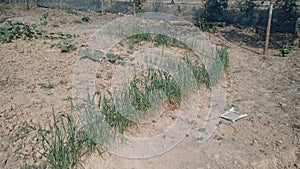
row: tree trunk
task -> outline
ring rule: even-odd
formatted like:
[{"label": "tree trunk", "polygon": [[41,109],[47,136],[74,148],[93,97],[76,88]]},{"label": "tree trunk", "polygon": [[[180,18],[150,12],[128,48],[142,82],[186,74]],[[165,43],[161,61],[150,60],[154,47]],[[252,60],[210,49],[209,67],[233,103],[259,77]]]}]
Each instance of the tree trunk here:
[{"label": "tree trunk", "polygon": [[268,54],[268,48],[269,44],[270,32],[272,17],[273,8],[274,0],[271,0],[270,2],[269,13],[268,22],[266,35],[266,39],[265,46],[263,54],[266,55]]}]

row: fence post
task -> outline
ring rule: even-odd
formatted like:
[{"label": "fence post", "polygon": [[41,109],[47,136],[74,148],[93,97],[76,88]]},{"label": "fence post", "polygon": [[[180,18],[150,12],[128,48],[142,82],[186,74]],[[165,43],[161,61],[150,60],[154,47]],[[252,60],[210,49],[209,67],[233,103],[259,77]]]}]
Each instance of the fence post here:
[{"label": "fence post", "polygon": [[263,54],[266,55],[268,54],[268,48],[269,44],[270,32],[272,17],[272,13],[273,9],[274,0],[271,0],[270,3],[269,11],[268,22],[266,36],[265,48],[264,49]]},{"label": "fence post", "polygon": [[135,17],[136,9],[136,0],[133,0],[133,14]]}]

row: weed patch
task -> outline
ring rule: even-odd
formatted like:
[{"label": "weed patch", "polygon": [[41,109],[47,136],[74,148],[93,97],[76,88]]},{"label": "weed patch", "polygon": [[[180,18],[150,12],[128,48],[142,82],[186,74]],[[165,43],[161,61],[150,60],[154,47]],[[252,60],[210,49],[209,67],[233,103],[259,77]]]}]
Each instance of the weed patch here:
[{"label": "weed patch", "polygon": [[87,16],[83,16],[81,20],[82,22],[86,23],[90,22],[90,18]]},{"label": "weed patch", "polygon": [[0,29],[0,41],[3,43],[7,43],[11,42],[16,39],[20,39],[29,40],[35,38],[44,38],[54,40],[62,40],[58,42],[58,45],[62,53],[67,53],[72,52],[77,49],[76,45],[71,43],[70,39],[77,36],[66,33],[68,34],[65,34],[61,32],[55,33],[51,32],[49,33],[46,31],[42,30],[38,30],[36,29],[36,25],[30,25],[22,22],[16,21],[17,22],[10,21],[8,20]]},{"label": "weed patch", "polygon": [[280,48],[280,51],[283,57],[284,57],[289,54],[291,53],[293,46],[287,44],[283,46]]},{"label": "weed patch", "polygon": [[75,51],[77,48],[75,44],[70,43],[70,41],[68,40],[63,40],[58,43],[58,44],[60,48],[62,54],[63,53],[69,53]]},{"label": "weed patch", "polygon": [[46,26],[48,24],[48,20],[50,19],[49,13],[47,12],[43,14],[40,18],[41,25]]},{"label": "weed patch", "polygon": [[21,38],[25,40],[30,39],[36,36],[35,30],[35,26],[33,24],[32,26],[21,22],[13,22],[8,20],[0,29],[0,41],[3,43],[11,42],[13,39],[17,39]]},{"label": "weed patch", "polygon": [[215,26],[212,25],[206,22],[204,18],[196,18],[194,22],[195,23],[194,25],[200,28],[203,32],[207,32],[214,33],[217,31]]},{"label": "weed patch", "polygon": [[67,14],[78,15],[78,12],[76,10],[72,9],[67,9],[66,12]]},{"label": "weed patch", "polygon": [[[41,138],[42,152],[38,151],[37,153],[42,154],[40,155],[46,159],[42,164],[38,165],[30,165],[26,164],[21,167],[23,169],[48,168],[59,169],[77,168],[80,166],[82,167],[80,163],[80,158],[90,153],[95,151],[101,155],[102,151],[101,147],[92,140],[85,130],[81,127],[75,122],[73,117],[67,114],[61,114],[56,117],[53,112],[53,125],[49,124],[49,129],[36,129],[39,137]],[[17,134],[18,139],[22,139],[22,135],[28,133],[28,130],[34,128],[26,123],[26,125],[19,130]]]}]

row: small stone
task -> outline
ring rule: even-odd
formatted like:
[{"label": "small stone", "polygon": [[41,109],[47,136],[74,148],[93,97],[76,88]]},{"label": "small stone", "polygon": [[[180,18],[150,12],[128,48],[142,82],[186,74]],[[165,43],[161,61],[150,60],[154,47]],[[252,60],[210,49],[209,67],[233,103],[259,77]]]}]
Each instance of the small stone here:
[{"label": "small stone", "polygon": [[43,155],[39,153],[37,156],[38,159],[42,159],[43,157]]},{"label": "small stone", "polygon": [[235,101],[241,101],[242,100],[241,97],[237,97],[236,99],[235,97]]},{"label": "small stone", "polygon": [[33,152],[34,148],[30,146],[26,146],[25,148],[25,152]]},{"label": "small stone", "polygon": [[173,119],[171,120],[174,120],[178,117],[175,115],[174,115],[169,116]]},{"label": "small stone", "polygon": [[262,149],[258,150],[265,155],[267,155],[266,151]]},{"label": "small stone", "polygon": [[9,158],[10,153],[9,155],[9,153],[4,153],[2,154],[1,152],[0,157],[1,162],[1,166],[3,169],[6,165]]},{"label": "small stone", "polygon": [[124,14],[122,13],[118,13],[119,16],[124,16]]},{"label": "small stone", "polygon": [[287,104],[283,103],[280,102],[279,104],[279,108],[280,107],[284,108],[287,107]]},{"label": "small stone", "polygon": [[121,61],[118,59],[116,59],[115,64],[118,65],[119,65]]},{"label": "small stone", "polygon": [[234,91],[231,89],[227,89],[228,94],[229,93],[232,93]]},{"label": "small stone", "polygon": [[284,143],[283,142],[279,140],[277,141],[276,142],[276,146],[280,146]]},{"label": "small stone", "polygon": [[1,163],[1,167],[5,168],[3,167],[5,167],[8,160],[8,158],[5,158]]}]

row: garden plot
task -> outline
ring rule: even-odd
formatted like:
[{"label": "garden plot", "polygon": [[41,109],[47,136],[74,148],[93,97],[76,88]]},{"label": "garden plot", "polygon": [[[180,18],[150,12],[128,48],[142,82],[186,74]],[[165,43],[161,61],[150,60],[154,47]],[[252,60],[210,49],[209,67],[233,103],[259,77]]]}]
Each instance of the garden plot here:
[{"label": "garden plot", "polygon": [[[34,36],[29,39],[14,36],[9,43],[1,44],[1,111],[0,117],[1,123],[1,133],[0,160],[2,168],[17,168],[21,166],[40,165],[48,159],[48,164],[60,159],[60,168],[65,167],[76,166],[75,162],[81,164],[87,168],[258,168],[295,168],[299,167],[299,118],[296,113],[299,109],[298,83],[299,79],[299,55],[299,51],[294,51],[288,58],[274,57],[269,57],[265,59],[249,50],[239,43],[226,41],[224,38],[208,34],[214,42],[228,47],[229,62],[226,58],[226,49],[219,50],[219,58],[225,66],[229,65],[227,76],[227,97],[226,104],[228,108],[233,104],[239,112],[249,114],[246,118],[234,123],[223,121],[219,122],[216,130],[208,140],[199,137],[199,133],[206,133],[208,129],[202,126],[201,120],[205,121],[206,116],[210,106],[212,81],[207,80],[208,70],[195,58],[199,57],[183,45],[171,38],[149,34],[141,34],[123,39],[103,55],[96,52],[87,46],[90,37],[104,24],[112,21],[121,16],[109,14],[102,16],[96,13],[72,12],[66,10],[42,9],[38,8],[25,12],[15,9],[18,18],[30,16],[34,18],[30,24],[36,24],[37,28],[33,30]],[[95,139],[89,140],[82,132],[80,125],[77,133],[72,132],[79,122],[71,105],[73,85],[73,77],[78,57],[89,63],[95,62],[99,65],[95,73],[95,88],[98,92],[93,99],[94,94],[90,94],[90,105],[97,106],[101,94],[99,110],[103,112],[104,118],[110,127],[128,136],[140,138],[154,136],[163,132],[180,117],[177,111],[181,104],[178,100],[183,99],[182,93],[178,92],[178,82],[167,72],[157,69],[146,69],[142,71],[137,71],[128,91],[129,97],[129,102],[142,112],[150,111],[149,104],[153,98],[162,99],[156,104],[164,106],[164,111],[160,111],[160,107],[150,123],[129,122],[120,117],[114,109],[114,102],[110,96],[112,81],[119,66],[130,63],[130,56],[141,53],[135,52],[147,48],[157,48],[166,53],[170,51],[179,55],[184,63],[191,65],[190,69],[196,78],[198,93],[203,98],[199,104],[202,113],[197,116],[200,122],[196,122],[181,142],[169,151],[154,157],[141,160],[121,157],[104,152],[101,157],[95,152],[104,150],[94,144]],[[52,141],[55,136],[70,136],[61,141],[69,141],[75,139],[86,139],[82,142],[62,142],[63,151],[49,153],[43,146],[56,149],[46,144],[45,140]],[[157,93],[156,97],[149,97],[149,92],[153,89],[161,89],[166,92],[164,96]],[[63,120],[67,129],[66,135],[60,135],[54,131],[59,127],[63,127]],[[91,19],[86,24],[82,19],[86,16]],[[52,132],[48,133],[42,129],[50,129],[52,124]],[[213,70],[218,70],[217,64],[213,64]],[[87,152],[95,150],[91,157]],[[144,119],[143,114],[138,114],[140,119]],[[48,12],[48,17],[40,15]],[[74,157],[78,154],[86,158]],[[34,30],[45,30],[44,32],[38,32]],[[98,57],[91,57],[87,52],[91,54]],[[256,52],[260,50],[255,48]]]}]

